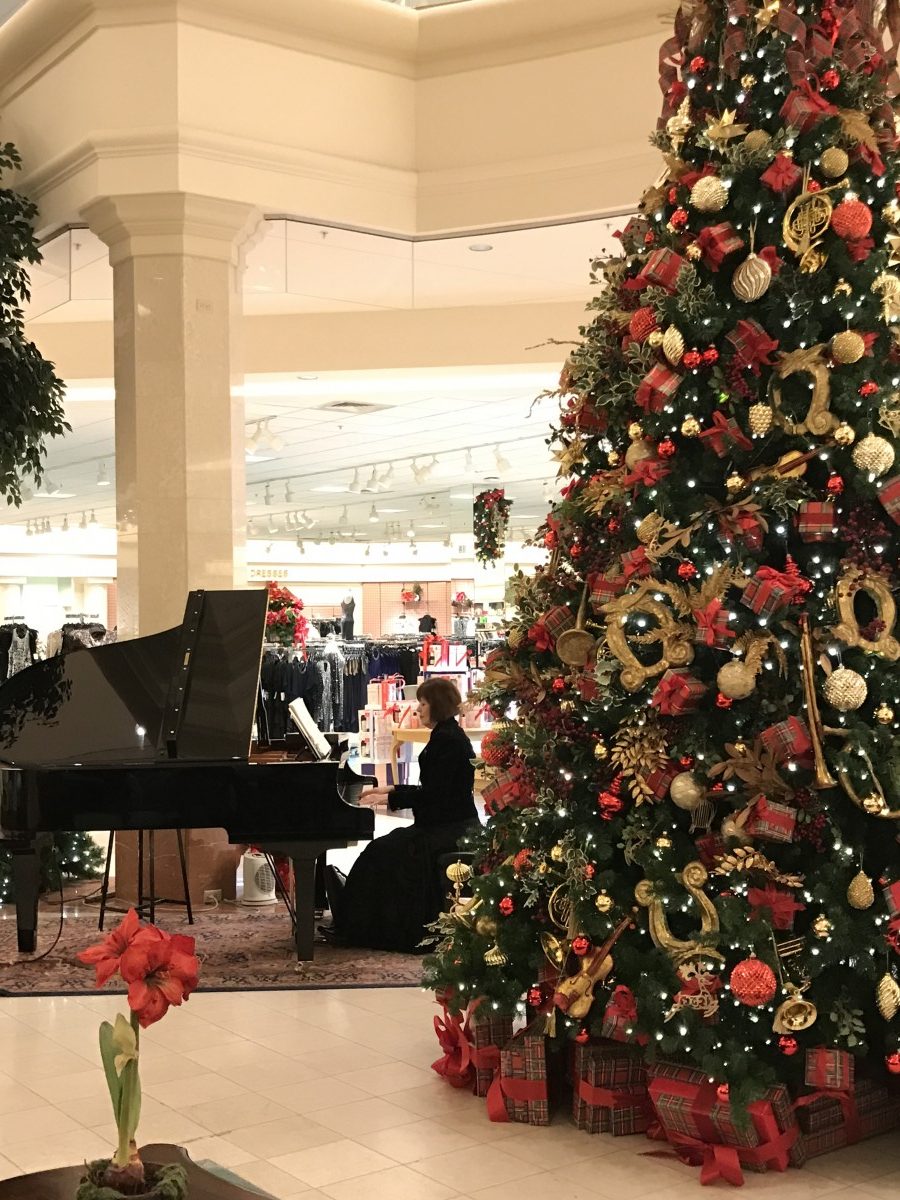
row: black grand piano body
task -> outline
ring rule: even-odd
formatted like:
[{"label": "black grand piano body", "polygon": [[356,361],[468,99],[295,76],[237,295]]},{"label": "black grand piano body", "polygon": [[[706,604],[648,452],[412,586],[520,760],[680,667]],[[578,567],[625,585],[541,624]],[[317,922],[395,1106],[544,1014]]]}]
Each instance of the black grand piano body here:
[{"label": "black grand piano body", "polygon": [[314,863],[325,850],[373,838],[374,812],[357,804],[366,780],[339,761],[251,762],[251,738],[265,625],[266,593],[261,591],[191,592],[182,626],[151,636],[66,654],[33,665],[0,686],[0,844],[12,851],[19,950],[35,950],[40,849],[49,834],[65,831],[225,828],[231,841],[290,856],[295,864],[297,953],[300,959],[312,959],[314,928]]}]

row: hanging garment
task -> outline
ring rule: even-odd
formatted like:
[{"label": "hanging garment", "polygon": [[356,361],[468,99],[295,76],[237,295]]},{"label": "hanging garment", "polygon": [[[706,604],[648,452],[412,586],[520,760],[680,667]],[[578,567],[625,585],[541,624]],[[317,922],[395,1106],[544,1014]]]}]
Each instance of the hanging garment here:
[{"label": "hanging garment", "polygon": [[7,679],[11,677],[32,664],[33,660],[33,654],[31,642],[31,632],[26,625],[14,626],[11,632],[11,637],[8,654]]}]

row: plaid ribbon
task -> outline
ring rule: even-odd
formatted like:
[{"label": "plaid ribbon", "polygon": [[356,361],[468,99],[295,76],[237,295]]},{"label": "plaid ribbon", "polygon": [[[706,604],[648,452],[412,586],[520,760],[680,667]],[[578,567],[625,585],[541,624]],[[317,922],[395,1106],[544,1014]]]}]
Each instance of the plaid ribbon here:
[{"label": "plaid ribbon", "polygon": [[781,108],[780,113],[787,123],[803,132],[808,132],[822,119],[833,116],[838,112],[837,108],[825,99],[811,86],[809,79],[804,77],[787,96]]},{"label": "plaid ribbon", "polygon": [[736,632],[729,627],[728,612],[720,599],[716,598],[703,608],[694,610],[692,614],[698,628],[694,640],[710,647],[721,647],[736,636]]},{"label": "plaid ribbon", "polygon": [[595,613],[623,592],[628,584],[624,575],[610,577],[599,575],[591,580],[590,604]]},{"label": "plaid ribbon", "polygon": [[718,271],[726,257],[744,248],[745,243],[730,222],[724,222],[717,225],[704,227],[696,239],[696,243],[702,252],[704,260],[711,270]]},{"label": "plaid ribbon", "polygon": [[706,685],[692,675],[684,668],[670,668],[664,673],[649,702],[664,715],[683,715],[692,711],[698,706],[700,699],[706,691]]},{"label": "plaid ribbon", "polygon": [[809,1087],[834,1092],[842,1092],[852,1088],[855,1074],[855,1060],[849,1052],[835,1048],[817,1047],[807,1050],[805,1062],[805,1082]]},{"label": "plaid ribbon", "polygon": [[799,536],[804,543],[812,543],[832,540],[834,536],[835,516],[835,505],[831,502],[806,501],[800,504],[797,514],[796,521]]}]

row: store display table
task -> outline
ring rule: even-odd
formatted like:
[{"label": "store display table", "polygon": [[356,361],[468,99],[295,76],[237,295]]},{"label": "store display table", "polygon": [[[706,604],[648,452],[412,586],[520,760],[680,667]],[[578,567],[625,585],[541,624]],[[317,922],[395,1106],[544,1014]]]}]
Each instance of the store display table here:
[{"label": "store display table", "polygon": [[[177,1162],[186,1168],[189,1183],[188,1200],[258,1200],[263,1193],[227,1180],[194,1163],[183,1147],[167,1144],[151,1144],[140,1149],[141,1157],[145,1162],[162,1163]],[[84,1171],[82,1164],[15,1177],[0,1181],[0,1200],[73,1200]]]}]

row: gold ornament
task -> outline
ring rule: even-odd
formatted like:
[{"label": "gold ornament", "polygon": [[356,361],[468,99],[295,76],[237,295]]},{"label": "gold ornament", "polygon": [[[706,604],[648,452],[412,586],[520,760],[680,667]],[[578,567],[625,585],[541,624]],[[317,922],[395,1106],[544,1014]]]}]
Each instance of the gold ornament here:
[{"label": "gold ornament", "polygon": [[879,1011],[884,1020],[891,1021],[900,1010],[900,987],[889,972],[880,979],[876,989],[876,1000]]},{"label": "gold ornament", "polygon": [[476,933],[484,937],[493,938],[496,934],[498,926],[496,920],[488,916],[481,916],[476,919],[474,928]]},{"label": "gold ornament", "polygon": [[877,477],[885,474],[891,467],[895,460],[895,451],[890,442],[880,436],[869,433],[856,446],[853,452],[853,463],[859,470],[867,472]]},{"label": "gold ornament", "polygon": [[848,884],[847,896],[848,903],[856,910],[866,910],[874,904],[875,896],[871,879],[860,870]]},{"label": "gold ornament", "polygon": [[800,195],[790,204],[783,219],[782,230],[783,240],[789,249],[799,257],[801,271],[812,274],[823,266],[827,256],[819,249],[819,245],[830,225],[833,207],[825,189],[811,192],[807,190],[809,175],[807,170],[804,180],[804,188]]},{"label": "gold ornament", "polygon": [[732,277],[731,286],[734,293],[741,301],[748,303],[754,302],[763,296],[769,289],[772,279],[772,270],[768,263],[763,259],[751,252],[741,265],[736,269]]},{"label": "gold ornament", "polygon": [[845,447],[852,445],[855,440],[855,431],[848,423],[842,422],[833,433],[833,438],[838,445]]},{"label": "gold ornament", "polygon": [[802,997],[802,990],[795,985],[788,983],[783,987],[788,996],[777,1009],[773,1021],[773,1032],[784,1035],[802,1031],[811,1027],[817,1019],[817,1010],[815,1005]]},{"label": "gold ornament", "polygon": [[752,694],[756,686],[756,672],[745,662],[736,660],[722,665],[717,675],[717,687],[727,697],[734,700],[743,700]]},{"label": "gold ornament", "polygon": [[571,713],[575,711],[576,705],[574,700],[569,699],[565,699],[560,702],[560,711],[566,713]]},{"label": "gold ornament", "polygon": [[741,491],[746,485],[746,480],[739,473],[735,472],[726,477],[726,487],[729,492],[733,494]]},{"label": "gold ornament", "polygon": [[845,175],[849,165],[849,157],[846,151],[839,147],[829,147],[821,154],[820,166],[823,173],[829,178],[835,179]]},{"label": "gold ornament", "polygon": [[552,848],[550,852],[550,857],[554,862],[559,863],[563,861],[564,857],[564,850],[561,844],[557,843]]},{"label": "gold ornament", "polygon": [[[780,354],[775,369],[778,380],[772,391],[772,402],[783,428],[789,433],[800,434],[808,432],[818,436],[827,436],[840,422],[830,411],[830,373],[826,353],[826,344],[820,343],[806,348]],[[801,423],[793,423],[781,414],[781,381],[794,374],[809,374],[812,378],[812,395],[805,415]]]},{"label": "gold ornament", "polygon": [[833,290],[833,295],[852,295],[852,286],[843,278],[838,281]]},{"label": "gold ornament", "polygon": [[797,461],[795,466],[789,466],[797,460],[803,459],[803,452],[799,450],[790,450],[779,459],[774,471],[780,478],[790,478],[801,477],[807,472],[807,465],[805,461]]},{"label": "gold ornament", "polygon": [[446,868],[446,876],[451,883],[456,887],[462,887],[472,878],[472,869],[469,864],[461,861],[457,861]]},{"label": "gold ornament", "polygon": [[779,13],[780,7],[780,0],[764,0],[760,8],[754,14],[758,32],[769,27],[776,19]]},{"label": "gold ornament", "polygon": [[737,847],[724,854],[716,855],[716,867],[713,874],[717,876],[727,876],[732,874],[759,871],[772,877],[775,882],[794,888],[803,886],[804,876],[797,874],[785,874],[779,871],[777,866],[760,851],[751,848]]},{"label": "gold ornament", "polygon": [[862,676],[849,668],[839,667],[826,680],[822,688],[823,694],[828,703],[841,712],[853,711],[861,707],[867,697],[867,686]]},{"label": "gold ornament", "polygon": [[900,277],[890,272],[883,272],[872,282],[871,291],[881,295],[882,303],[882,316],[886,323],[892,323],[900,318]]},{"label": "gold ornament", "polygon": [[734,815],[727,815],[722,821],[720,830],[721,834],[724,839],[738,842],[741,846],[749,846],[752,840],[745,830],[742,823],[739,822]]},{"label": "gold ornament", "polygon": [[625,463],[628,468],[633,469],[639,462],[654,458],[656,454],[655,446],[649,440],[644,439],[637,441],[633,441],[629,446],[625,454]]},{"label": "gold ornament", "polygon": [[865,352],[865,341],[859,334],[852,330],[846,330],[835,335],[831,340],[831,350],[834,360],[839,363],[847,365],[856,363],[862,358]]},{"label": "gold ornament", "polygon": [[670,837],[665,834],[661,834],[655,841],[655,847],[661,849],[667,849],[672,847],[673,843]]},{"label": "gold ornament", "polygon": [[717,212],[724,208],[728,201],[728,190],[724,183],[716,175],[708,175],[700,178],[694,185],[690,194],[690,204],[700,212],[708,213]]},{"label": "gold ornament", "polygon": [[651,544],[665,523],[663,518],[657,513],[650,513],[640,521],[636,530],[636,535],[638,539],[642,544],[647,545]]},{"label": "gold ornament", "polygon": [[510,630],[507,637],[507,641],[511,650],[516,651],[521,647],[524,642],[527,635],[525,630],[517,627]]},{"label": "gold ornament", "polygon": [[894,721],[894,710],[886,704],[882,702],[876,709],[874,714],[877,721],[881,724],[887,725]]},{"label": "gold ornament", "polygon": [[484,961],[487,966],[496,968],[504,966],[508,963],[508,959],[504,952],[495,943],[484,953]]},{"label": "gold ornament", "polygon": [[[743,141],[744,146],[751,152],[757,152],[766,148],[769,144],[771,140],[771,135],[764,130],[756,129],[748,132]],[[744,78],[753,78],[751,75]]]},{"label": "gold ornament", "polygon": [[[748,90],[755,86],[757,82],[756,76],[750,73],[742,75],[740,82],[743,89]],[[751,131],[751,133],[747,135],[747,138],[751,137],[754,132],[764,132],[762,131]],[[745,144],[747,140],[745,137]]]},{"label": "gold ornament", "polygon": [[681,432],[684,437],[698,437],[702,427],[696,417],[689,415],[683,421],[681,427]]},{"label": "gold ornament", "polygon": [[[660,593],[671,593],[673,589],[653,578],[643,581],[635,591],[618,596],[602,606],[601,611],[605,614],[607,643],[611,652],[623,665],[619,681],[627,691],[636,692],[651,678],[664,672],[671,667],[685,666],[693,661],[694,655],[692,626],[678,621],[669,607],[654,597]],[[657,626],[654,635],[663,650],[657,663],[643,664],[628,645],[624,619],[632,613],[644,613],[654,618]]]},{"label": "gold ornament", "polygon": [[862,803],[863,810],[869,815],[876,816],[881,816],[887,808],[887,804],[883,796],[873,792],[863,798]]},{"label": "gold ornament", "polygon": [[543,951],[550,964],[558,968],[563,968],[568,952],[568,944],[549,932],[543,932],[540,936],[540,940]]},{"label": "gold ornament", "polygon": [[691,131],[693,124],[690,111],[690,97],[686,96],[679,107],[678,112],[667,120],[666,129],[672,141],[672,149],[676,155],[679,151],[687,134]]},{"label": "gold ornament", "polygon": [[[893,635],[898,612],[891,588],[882,576],[868,575],[855,568],[850,568],[836,583],[835,604],[840,620],[832,629],[833,636],[847,646],[858,648],[869,654],[874,654],[891,661],[896,661],[900,656],[900,641]],[[874,603],[880,631],[874,640],[863,638],[855,608],[855,597],[860,592],[866,593]]]},{"label": "gold ornament", "polygon": [[696,242],[692,242],[686,247],[684,252],[689,261],[695,262],[700,260],[702,257],[702,249]]},{"label": "gold ornament", "polygon": [[736,122],[737,111],[725,109],[721,115],[713,114],[708,115],[705,133],[710,142],[727,142],[735,138],[740,137],[747,133],[747,125]]},{"label": "gold ornament", "polygon": [[595,906],[598,911],[605,914],[609,912],[614,906],[614,900],[605,891],[601,891],[595,899]]},{"label": "gold ornament", "polygon": [[881,214],[885,222],[893,226],[900,224],[900,202],[895,198],[888,202],[881,210]]},{"label": "gold ornament", "polygon": [[628,435],[631,441],[640,441],[643,437],[643,430],[641,426],[638,422],[631,422],[628,427]]},{"label": "gold ornament", "polygon": [[751,433],[755,436],[764,436],[769,432],[772,426],[774,417],[774,411],[770,405],[762,403],[758,403],[751,406],[749,410],[749,425]]},{"label": "gold ornament", "polygon": [[550,869],[549,864],[545,861],[541,861],[538,867],[538,873],[542,875],[548,874]]},{"label": "gold ornament", "polygon": [[559,884],[550,895],[547,907],[548,915],[555,926],[562,931],[568,932],[572,916],[572,902],[565,884]]},{"label": "gold ornament", "polygon": [[709,877],[706,867],[700,861],[693,861],[685,866],[680,875],[680,881],[691,897],[700,913],[701,923],[699,934],[704,941],[678,939],[672,934],[667,921],[663,902],[656,897],[652,882],[645,879],[638,884],[635,890],[635,896],[639,904],[649,909],[649,932],[655,945],[666,952],[676,965],[697,957],[714,958],[724,961],[724,956],[707,943],[708,935],[719,932],[719,917],[713,901],[702,890]]},{"label": "gold ornament", "polygon": [[594,758],[598,761],[605,761],[609,755],[609,749],[603,742],[599,741],[594,743],[593,752]]},{"label": "gold ornament", "polygon": [[[588,599],[590,591],[589,585],[585,583],[574,628],[566,630],[559,635],[556,642],[556,655],[566,665],[578,668],[585,667],[595,651],[596,639],[585,628]],[[563,701],[561,708],[565,711],[573,711],[575,707],[574,701]]]},{"label": "gold ornament", "polygon": [[685,344],[684,339],[677,327],[673,325],[666,330],[663,338],[662,347],[664,355],[671,365],[678,365],[681,361],[685,351]]},{"label": "gold ornament", "polygon": [[676,807],[688,811],[692,811],[699,807],[706,799],[706,789],[702,786],[694,773],[689,771],[684,771],[675,776],[670,785],[670,796]]},{"label": "gold ornament", "polygon": [[811,930],[814,936],[820,940],[824,940],[830,937],[833,929],[832,923],[824,914],[820,914],[812,923]]},{"label": "gold ornament", "polygon": [[615,468],[621,463],[621,454],[615,450],[610,450],[607,455],[607,460],[610,467]]},{"label": "gold ornament", "polygon": [[648,340],[649,345],[653,348],[658,348],[662,346],[664,336],[661,330],[656,329],[649,335]]}]

